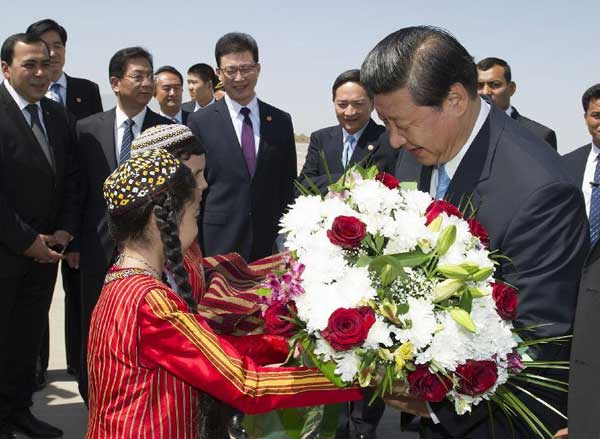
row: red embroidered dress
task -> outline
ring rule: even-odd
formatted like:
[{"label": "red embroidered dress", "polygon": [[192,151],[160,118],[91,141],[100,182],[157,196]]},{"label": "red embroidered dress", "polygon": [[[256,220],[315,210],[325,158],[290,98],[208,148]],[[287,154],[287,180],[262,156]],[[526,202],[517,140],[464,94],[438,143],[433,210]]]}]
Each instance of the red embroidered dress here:
[{"label": "red embroidered dress", "polygon": [[[103,290],[92,316],[88,352],[89,390],[89,416],[87,438],[132,439],[136,438],[195,439],[197,396],[196,388],[209,393],[244,412],[252,414],[279,408],[322,404],[361,399],[360,391],[356,389],[338,389],[316,370],[296,367],[268,368],[259,365],[281,358],[286,351],[281,338],[269,336],[232,337],[222,338],[215,335],[203,318],[188,312],[186,303],[167,286],[141,269],[113,269],[108,272]],[[252,358],[240,352],[252,353]]]}]

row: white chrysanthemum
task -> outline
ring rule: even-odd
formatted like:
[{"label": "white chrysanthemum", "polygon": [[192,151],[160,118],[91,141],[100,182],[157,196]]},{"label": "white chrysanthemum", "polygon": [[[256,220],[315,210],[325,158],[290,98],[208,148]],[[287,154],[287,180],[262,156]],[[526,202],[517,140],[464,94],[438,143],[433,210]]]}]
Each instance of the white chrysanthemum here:
[{"label": "white chrysanthemum", "polygon": [[409,297],[407,301],[409,308],[408,313],[399,316],[403,320],[410,321],[410,328],[395,331],[396,335],[403,343],[408,341],[412,342],[416,350],[424,349],[431,341],[437,324],[433,304],[428,300]]},{"label": "white chrysanthemum", "polygon": [[367,214],[389,214],[392,210],[401,206],[404,201],[397,190],[391,190],[381,183],[374,180],[364,180],[356,185],[350,194],[352,202],[355,203],[359,212]]},{"label": "white chrysanthemum", "polygon": [[352,382],[358,374],[360,363],[360,358],[355,352],[351,350],[338,354],[335,359],[337,364],[335,371],[337,374],[341,375],[341,379],[346,382]]},{"label": "white chrysanthemum", "polygon": [[401,211],[395,213],[396,218],[395,222],[384,231],[384,236],[388,236],[391,238],[384,249],[384,254],[390,254],[401,253],[415,250],[419,242],[423,240],[432,241],[435,239],[435,235],[425,225],[423,217],[411,212]]},{"label": "white chrysanthemum", "polygon": [[409,212],[414,213],[420,216],[424,217],[426,209],[430,205],[433,200],[429,193],[424,192],[416,190],[401,190],[401,194],[404,199],[405,205],[406,205],[405,209]]},{"label": "white chrysanthemum", "polygon": [[433,360],[449,371],[454,371],[457,366],[464,363],[468,360],[486,360],[495,356],[500,360],[504,360],[516,345],[511,330],[512,325],[500,319],[495,309],[494,299],[489,296],[474,299],[471,313],[471,317],[477,329],[477,333],[471,333],[455,322],[448,312],[438,312],[438,319],[443,329],[435,334],[429,348],[417,355],[417,364],[423,364]]},{"label": "white chrysanthemum", "polygon": [[320,210],[320,206],[322,202],[320,196],[299,196],[290,209],[282,218],[280,222],[281,232],[285,233],[290,232],[295,233],[309,233],[318,230],[321,221]]},{"label": "white chrysanthemum", "polygon": [[316,337],[316,346],[314,352],[315,354],[325,361],[328,361],[332,359],[336,353],[336,352],[327,341],[320,337]]},{"label": "white chrysanthemum", "polygon": [[472,248],[466,252],[465,257],[465,262],[476,264],[481,268],[495,267],[492,261],[489,257],[489,251],[482,249]]},{"label": "white chrysanthemum", "polygon": [[381,316],[377,315],[375,323],[371,327],[367,336],[362,346],[369,349],[378,349],[382,345],[386,347],[392,346],[393,342],[391,338],[391,334],[394,330],[394,328],[387,324]]},{"label": "white chrysanthemum", "polygon": [[303,274],[304,281],[310,283],[326,283],[331,282],[345,274],[348,268],[344,256],[344,252],[342,248],[331,243],[324,229],[310,235],[304,236],[300,246],[295,248],[287,247],[296,250],[300,261],[304,264],[306,268]]},{"label": "white chrysanthemum", "polygon": [[326,229],[330,229],[335,218],[339,216],[351,216],[358,217],[357,212],[350,207],[342,199],[333,197],[335,198],[328,198],[322,201],[318,207],[319,214],[323,219],[323,227]]}]

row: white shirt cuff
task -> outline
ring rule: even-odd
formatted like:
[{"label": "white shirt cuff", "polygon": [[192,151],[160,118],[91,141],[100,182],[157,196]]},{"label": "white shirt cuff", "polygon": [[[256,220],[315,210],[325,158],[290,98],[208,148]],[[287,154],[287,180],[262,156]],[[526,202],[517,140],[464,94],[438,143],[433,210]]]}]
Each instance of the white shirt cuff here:
[{"label": "white shirt cuff", "polygon": [[426,404],[430,417],[434,424],[439,424],[440,422],[438,418],[432,409],[429,403],[429,402],[426,401]]}]

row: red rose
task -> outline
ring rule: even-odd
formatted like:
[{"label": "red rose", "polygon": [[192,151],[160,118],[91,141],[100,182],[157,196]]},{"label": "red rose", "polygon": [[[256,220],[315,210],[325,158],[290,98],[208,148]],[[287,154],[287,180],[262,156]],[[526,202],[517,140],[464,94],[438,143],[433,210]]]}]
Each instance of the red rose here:
[{"label": "red rose", "polygon": [[427,365],[421,365],[416,368],[416,370],[407,376],[411,393],[421,399],[431,402],[439,402],[443,400],[452,387],[452,383],[450,379],[444,376],[431,373]]},{"label": "red rose", "polygon": [[331,229],[327,231],[327,235],[332,244],[338,245],[346,249],[353,249],[359,247],[362,240],[366,234],[366,225],[356,218],[349,216],[337,216],[333,222]]},{"label": "red rose", "polygon": [[462,218],[462,214],[458,208],[452,204],[446,201],[442,200],[435,200],[427,207],[426,212],[426,225],[430,224],[430,223],[442,213],[445,213],[450,216],[454,216]]},{"label": "red rose", "polygon": [[295,314],[296,311],[295,303],[291,301],[287,304],[280,301],[275,302],[267,308],[264,314],[265,324],[265,332],[269,334],[274,334],[286,336],[291,336],[296,330],[296,325],[292,322],[280,317],[292,317],[288,307],[291,307]]},{"label": "red rose", "polygon": [[346,351],[353,347],[361,344],[366,338],[371,327],[375,321],[375,315],[372,309],[368,307],[360,307],[358,308],[340,308],[333,312],[329,318],[327,328],[321,332],[323,336],[329,343],[332,347],[338,351]]},{"label": "red rose", "polygon": [[518,298],[517,291],[513,288],[505,284],[497,283],[492,283],[492,295],[496,304],[496,309],[500,317],[505,320],[514,320],[516,317],[516,313],[518,302]]},{"label": "red rose", "polygon": [[400,186],[400,182],[392,175],[388,173],[384,172],[380,172],[376,175],[375,179],[385,185],[387,188],[392,189],[396,189]]},{"label": "red rose", "polygon": [[471,218],[467,220],[471,234],[479,238],[482,245],[488,249],[490,240],[487,231],[481,223],[474,218]]},{"label": "red rose", "polygon": [[491,388],[497,382],[497,366],[495,362],[490,360],[482,361],[468,360],[466,363],[457,367],[456,373],[459,377],[459,387],[458,392],[467,395],[474,396],[482,394]]}]

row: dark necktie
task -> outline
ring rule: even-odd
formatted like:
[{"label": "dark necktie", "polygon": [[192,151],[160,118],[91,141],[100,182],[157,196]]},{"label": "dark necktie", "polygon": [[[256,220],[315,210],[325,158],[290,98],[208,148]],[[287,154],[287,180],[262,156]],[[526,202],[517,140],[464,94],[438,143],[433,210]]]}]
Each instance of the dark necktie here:
[{"label": "dark necktie", "polygon": [[256,155],[255,142],[252,122],[249,116],[250,112],[250,108],[243,107],[240,111],[244,118],[242,127],[241,138],[242,149],[250,175],[253,176],[256,168]]},{"label": "dark necktie", "polygon": [[54,161],[52,151],[47,138],[44,130],[41,123],[38,112],[38,106],[34,104],[30,104],[25,107],[31,117],[31,121],[30,125],[33,133],[41,147],[44,154],[49,163],[54,170]]},{"label": "dark necktie", "polygon": [[600,164],[600,155],[598,155],[596,159],[596,164],[590,207],[590,234],[592,246],[595,245],[600,237]]},{"label": "dark necktie", "polygon": [[135,123],[132,119],[128,119],[124,122],[125,128],[122,140],[121,147],[120,151],[119,164],[121,164],[130,158],[131,147],[134,137],[133,133],[132,128]]}]

